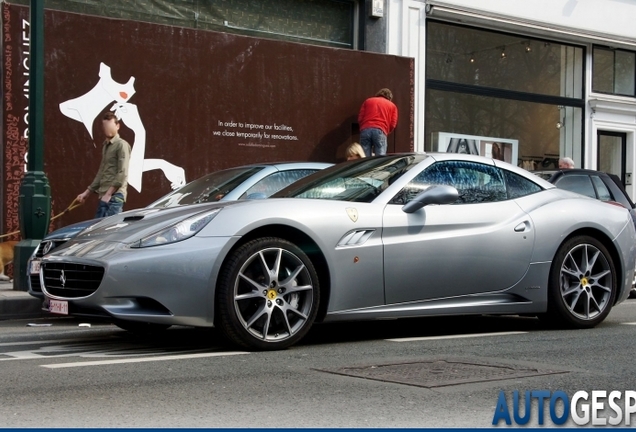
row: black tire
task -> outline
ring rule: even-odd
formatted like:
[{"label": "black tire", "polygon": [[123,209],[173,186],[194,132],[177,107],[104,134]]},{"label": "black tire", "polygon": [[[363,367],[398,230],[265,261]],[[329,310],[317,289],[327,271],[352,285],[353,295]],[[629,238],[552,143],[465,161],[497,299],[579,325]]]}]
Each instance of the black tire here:
[{"label": "black tire", "polygon": [[161,333],[171,327],[171,325],[165,324],[148,323],[144,322],[118,320],[113,322],[116,326],[122,329],[136,334],[140,334],[144,335]]},{"label": "black tire", "polygon": [[548,288],[548,312],[543,318],[553,325],[569,328],[592,328],[604,320],[609,313],[614,303],[617,291],[617,277],[615,265],[610,254],[605,246],[599,241],[592,237],[583,235],[574,237],[562,244],[554,258],[550,272]]},{"label": "black tire", "polygon": [[[271,237],[252,240],[236,249],[228,258],[221,269],[216,294],[217,325],[231,342],[249,350],[273,350],[284,349],[296,343],[305,336],[316,318],[320,297],[319,279],[311,261],[299,247],[284,239]],[[275,268],[278,261],[278,270]]]}]

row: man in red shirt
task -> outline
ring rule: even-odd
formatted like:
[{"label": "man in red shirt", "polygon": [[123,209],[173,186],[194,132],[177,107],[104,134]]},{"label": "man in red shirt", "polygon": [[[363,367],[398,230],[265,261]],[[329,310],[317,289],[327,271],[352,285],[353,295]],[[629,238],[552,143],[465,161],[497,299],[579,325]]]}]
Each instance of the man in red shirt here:
[{"label": "man in red shirt", "polygon": [[382,155],[386,154],[387,148],[387,135],[393,131],[397,125],[398,117],[398,111],[396,105],[392,102],[393,96],[391,90],[384,88],[377,92],[375,96],[366,99],[362,105],[358,116],[358,120],[360,129],[360,143],[367,157],[371,156],[372,152],[376,155]]}]

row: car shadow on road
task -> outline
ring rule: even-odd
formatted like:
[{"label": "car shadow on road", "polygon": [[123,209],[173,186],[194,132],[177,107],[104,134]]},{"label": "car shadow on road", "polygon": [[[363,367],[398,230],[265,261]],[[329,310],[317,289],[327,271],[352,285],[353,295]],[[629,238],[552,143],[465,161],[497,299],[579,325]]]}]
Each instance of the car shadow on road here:
[{"label": "car shadow on road", "polygon": [[546,325],[536,317],[510,316],[496,316],[483,315],[475,316],[431,317],[387,320],[364,321],[316,324],[300,344],[321,344],[407,338],[440,337],[471,334],[546,330]]},{"label": "car shadow on road", "polygon": [[[485,333],[518,332],[529,332],[549,329],[547,325],[535,317],[517,316],[498,316],[482,315],[476,316],[429,317],[384,320],[328,323],[316,323],[308,333],[297,345],[304,346],[346,343],[390,339],[456,336]],[[225,339],[220,330],[175,326],[162,332],[140,334],[119,329],[113,326],[113,336],[124,342],[177,351],[185,349],[192,350],[198,349],[205,350],[241,350]]]}]

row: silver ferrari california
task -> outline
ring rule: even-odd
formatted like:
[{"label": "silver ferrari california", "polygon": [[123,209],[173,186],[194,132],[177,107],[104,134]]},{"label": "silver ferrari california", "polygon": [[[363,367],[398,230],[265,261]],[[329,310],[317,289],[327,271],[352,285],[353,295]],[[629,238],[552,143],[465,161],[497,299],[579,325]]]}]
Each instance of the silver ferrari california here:
[{"label": "silver ferrari california", "polygon": [[378,156],[339,164],[302,179],[265,200],[206,203],[174,208],[133,210],[102,220],[42,259],[39,279],[51,312],[105,318],[128,330],[161,330],[173,325],[220,328],[230,341],[248,349],[265,350],[285,348],[299,341],[315,322],[468,314],[533,314],[561,327],[588,328],[599,324],[616,304],[628,297],[636,260],[636,232],[628,210],[557,188],[533,174],[509,164],[478,156],[443,153]]}]

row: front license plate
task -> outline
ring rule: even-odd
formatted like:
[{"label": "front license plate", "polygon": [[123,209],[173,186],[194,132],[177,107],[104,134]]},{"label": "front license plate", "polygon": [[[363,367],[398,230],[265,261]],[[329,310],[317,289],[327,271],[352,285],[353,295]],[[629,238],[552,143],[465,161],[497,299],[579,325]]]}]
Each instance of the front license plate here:
[{"label": "front license plate", "polygon": [[49,302],[49,312],[59,314],[68,315],[68,302],[66,301],[51,300]]},{"label": "front license plate", "polygon": [[30,262],[30,266],[29,273],[32,274],[39,274],[40,270],[41,262],[38,260],[34,260]]}]

